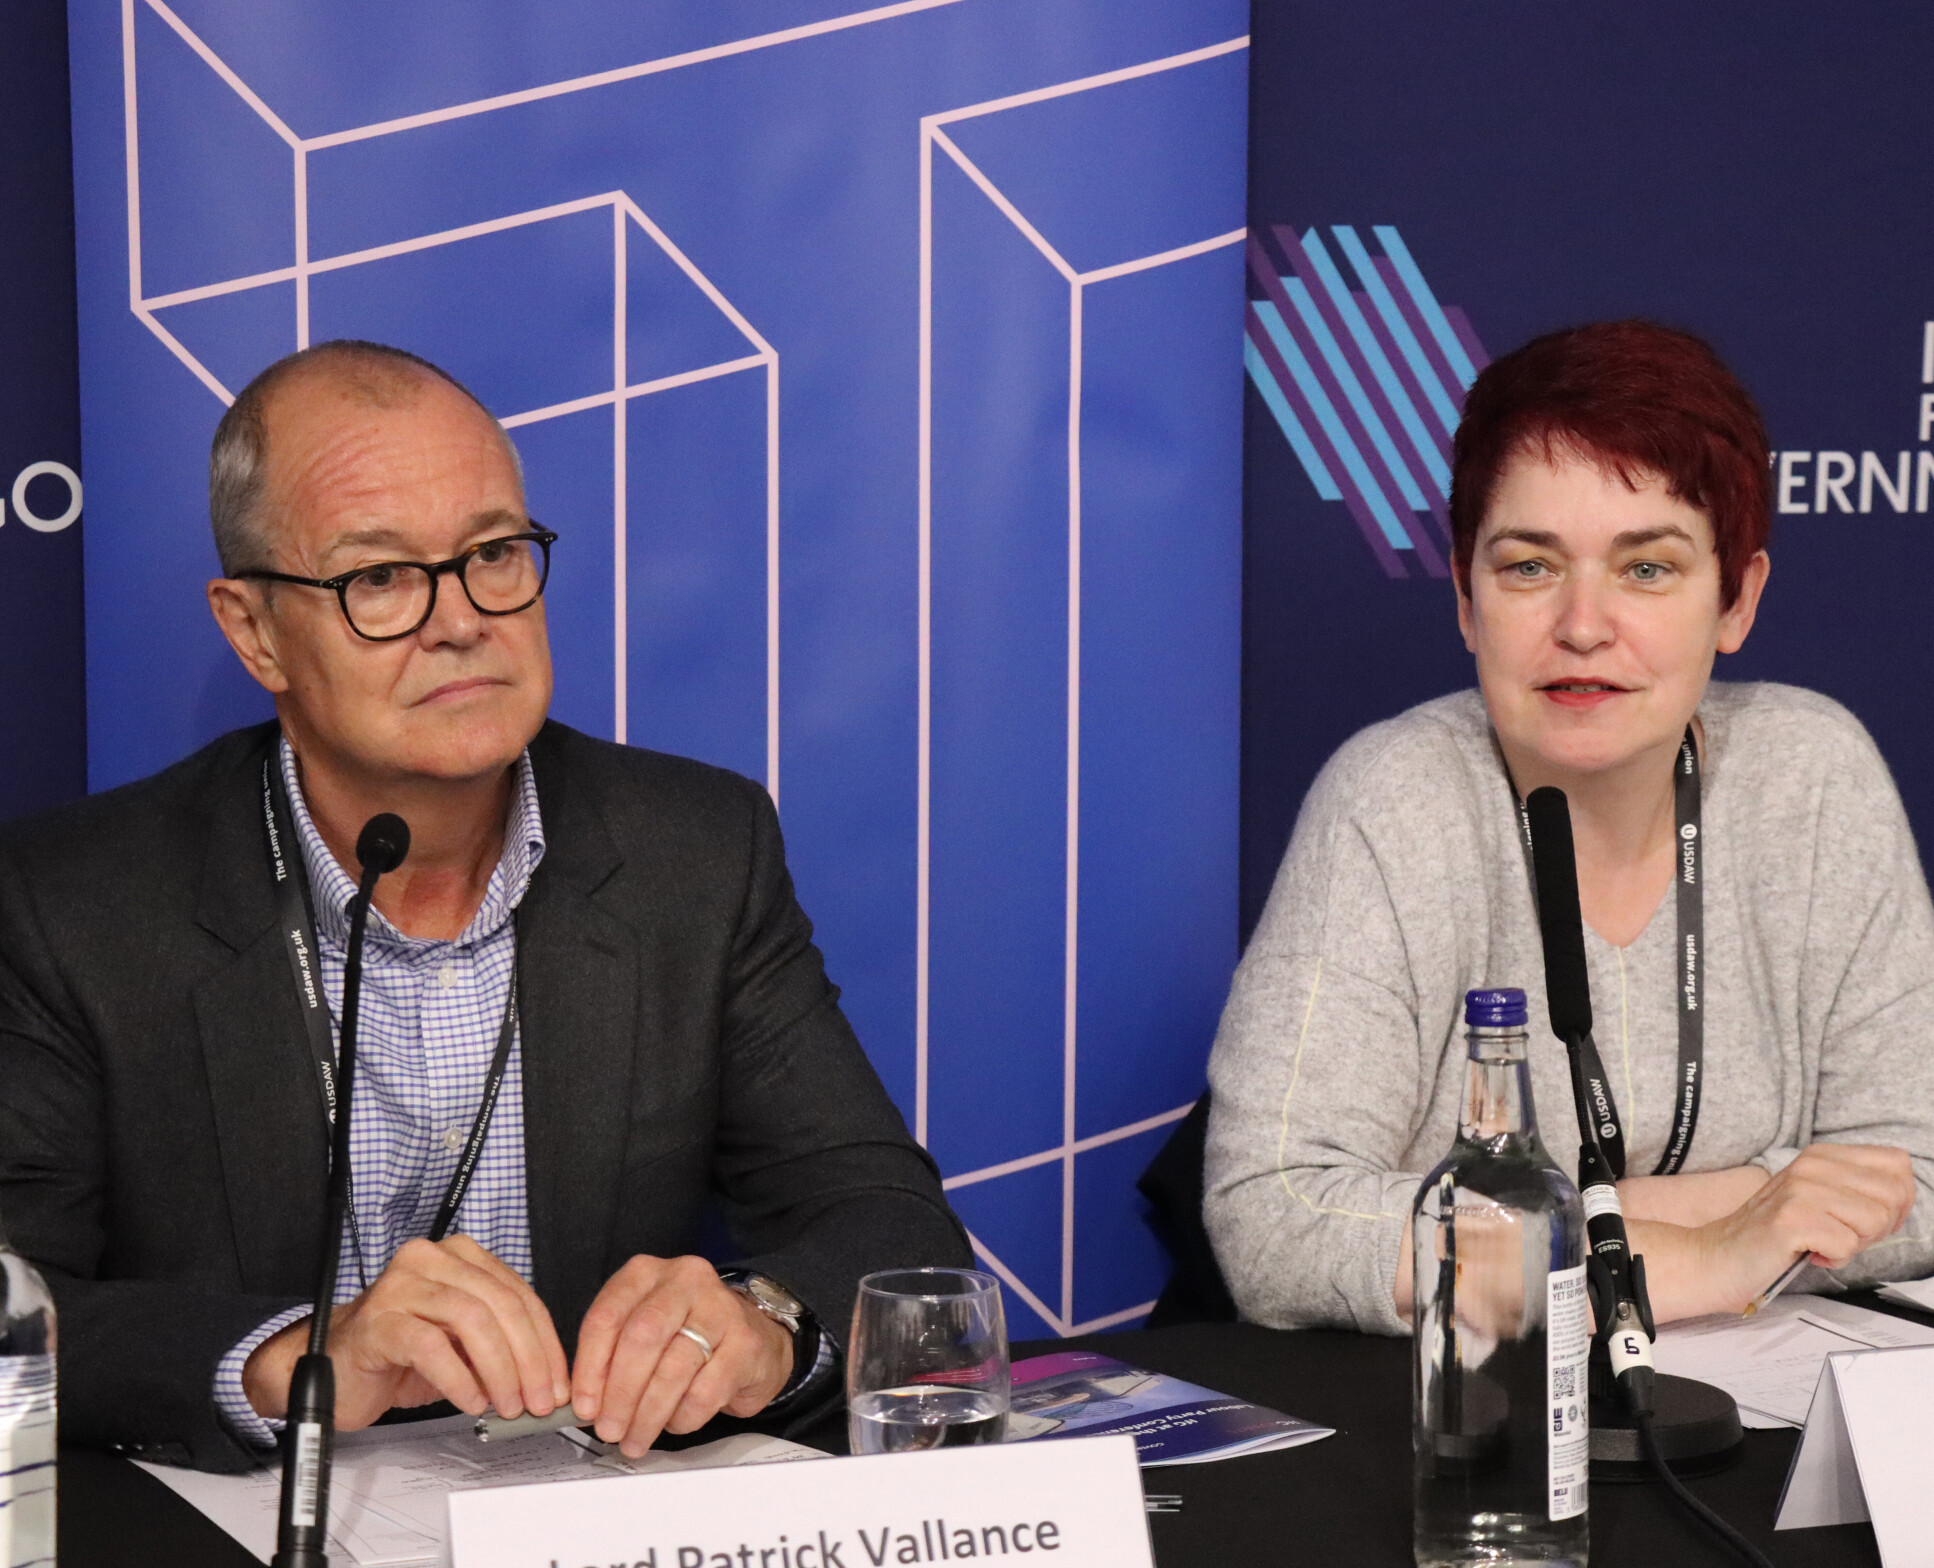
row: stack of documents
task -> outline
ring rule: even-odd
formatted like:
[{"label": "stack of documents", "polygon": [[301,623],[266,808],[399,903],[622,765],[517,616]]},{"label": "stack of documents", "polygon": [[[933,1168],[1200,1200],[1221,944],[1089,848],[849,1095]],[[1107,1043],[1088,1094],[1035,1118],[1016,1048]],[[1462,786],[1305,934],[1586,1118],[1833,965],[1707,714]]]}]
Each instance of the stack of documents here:
[{"label": "stack of documents", "polygon": [[1731,1394],[1739,1405],[1742,1424],[1748,1427],[1803,1427],[1827,1355],[1833,1352],[1934,1344],[1934,1329],[1827,1297],[1785,1295],[1774,1299],[1752,1318],[1726,1314],[1686,1320],[1662,1327],[1653,1352],[1658,1371],[1709,1383]]},{"label": "stack of documents", "polygon": [[1333,1435],[1333,1430],[1162,1374],[1141,1369],[1093,1352],[1068,1350],[1027,1359],[1012,1365],[1013,1393],[1005,1440],[1012,1442],[1075,1436],[1130,1435],[1134,1440],[1142,1467],[1198,1463],[1297,1446]]},{"label": "stack of documents", "polygon": [[[330,1554],[332,1562],[366,1568],[419,1568],[439,1562],[447,1529],[446,1497],[451,1491],[827,1457],[819,1451],[777,1438],[745,1433],[675,1453],[654,1450],[635,1462],[583,1433],[567,1431],[487,1444],[476,1439],[474,1417],[459,1416],[424,1422],[337,1435],[330,1502]],[[267,1564],[275,1550],[280,1494],[279,1466],[240,1475],[216,1475],[143,1463],[148,1470]]]}]

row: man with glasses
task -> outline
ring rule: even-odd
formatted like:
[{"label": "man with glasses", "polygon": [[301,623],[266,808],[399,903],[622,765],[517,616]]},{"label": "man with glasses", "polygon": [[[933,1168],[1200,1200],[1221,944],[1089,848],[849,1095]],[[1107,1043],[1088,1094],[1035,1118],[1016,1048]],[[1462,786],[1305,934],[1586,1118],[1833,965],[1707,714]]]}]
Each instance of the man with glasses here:
[{"label": "man with glasses", "polygon": [[[273,1442],[305,1335],[320,1235],[355,842],[365,820],[394,811],[412,830],[407,860],[378,884],[364,958],[351,1135],[352,1202],[331,1341],[340,1429],[444,1399],[471,1413],[573,1413],[630,1455],[719,1414],[796,1419],[826,1406],[858,1276],[880,1266],[967,1263],[965,1236],[841,1015],[785,869],[776,816],[763,789],[720,769],[594,740],[546,719],[552,683],[542,595],[557,534],[528,518],[515,449],[490,415],[448,375],[401,350],[341,341],[301,351],[258,375],[220,422],[211,453],[211,515],[224,574],[207,588],[212,612],[239,659],[275,699],[277,723],[228,735],[171,770],[0,834],[0,1207],[11,1241],[46,1272],[62,1319],[62,1436],[203,1468],[240,1469]],[[741,1252],[725,1271],[694,1256],[713,1213]]]}]

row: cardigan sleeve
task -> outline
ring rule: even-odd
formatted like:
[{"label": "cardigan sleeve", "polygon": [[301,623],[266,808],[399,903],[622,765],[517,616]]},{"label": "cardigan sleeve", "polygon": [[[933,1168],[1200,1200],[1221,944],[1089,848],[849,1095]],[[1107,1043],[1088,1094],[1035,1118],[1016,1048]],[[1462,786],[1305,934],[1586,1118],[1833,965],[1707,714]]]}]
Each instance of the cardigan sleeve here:
[{"label": "cardigan sleeve", "polygon": [[1883,759],[1859,722],[1841,710],[1843,724],[1822,782],[1802,977],[1803,1022],[1818,1040],[1812,1097],[1803,1114],[1800,1140],[1892,1146],[1907,1152],[1918,1189],[1915,1205],[1902,1229],[1816,1282],[1851,1288],[1934,1273],[1934,910],[1905,811]]},{"label": "cardigan sleeve", "polygon": [[1458,833],[1445,831],[1443,796],[1427,802],[1413,788],[1418,777],[1447,777],[1431,756],[1429,735],[1395,738],[1381,725],[1345,745],[1311,788],[1261,922],[1238,969],[1211,1057],[1212,1104],[1205,1172],[1205,1220],[1241,1316],[1276,1327],[1333,1326],[1390,1334],[1409,1332],[1393,1298],[1398,1255],[1421,1172],[1404,1165],[1443,1065],[1448,1019],[1438,1017],[1449,958]]}]

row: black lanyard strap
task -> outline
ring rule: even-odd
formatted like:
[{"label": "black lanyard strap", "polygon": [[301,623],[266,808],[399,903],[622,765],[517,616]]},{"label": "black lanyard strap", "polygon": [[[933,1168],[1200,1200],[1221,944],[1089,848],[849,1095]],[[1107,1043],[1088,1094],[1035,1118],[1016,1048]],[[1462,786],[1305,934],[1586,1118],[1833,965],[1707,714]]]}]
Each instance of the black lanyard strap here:
[{"label": "black lanyard strap", "polygon": [[[263,806],[268,857],[276,885],[279,924],[322,1093],[327,1126],[333,1127],[337,1110],[336,1047],[320,969],[320,951],[315,932],[312,895],[293,826],[292,814],[278,763],[278,747],[272,746],[263,766]],[[503,1083],[518,1024],[518,968],[514,917],[512,975],[498,1039],[471,1131],[429,1233],[431,1242],[444,1240],[454,1222],[480,1158]],[[369,1279],[352,1193],[348,1216],[362,1288],[367,1291]]]},{"label": "black lanyard strap", "polygon": [[1665,1175],[1680,1171],[1689,1152],[1697,1123],[1702,1085],[1704,1035],[1703,982],[1704,948],[1701,794],[1700,766],[1692,728],[1688,725],[1675,770],[1678,864],[1675,872],[1679,982],[1677,986],[1679,1052],[1672,1134],[1654,1174]]},{"label": "black lanyard strap", "polygon": [[[267,849],[276,887],[279,930],[294,980],[307,1038],[323,1098],[326,1129],[333,1129],[337,1109],[336,1050],[320,967],[310,891],[292,823],[292,817],[277,762],[277,749],[272,746],[263,764],[262,792]],[[365,1254],[355,1209],[352,1180],[347,1213],[362,1289],[368,1288]]]},{"label": "black lanyard strap", "polygon": [[[1672,1130],[1653,1175],[1668,1175],[1682,1171],[1696,1131],[1702,1086],[1704,1034],[1703,991],[1704,948],[1701,795],[1701,773],[1693,728],[1688,725],[1674,765],[1675,819],[1675,883],[1678,1055]],[[1615,1099],[1596,1044],[1588,1033],[1581,1042],[1581,1060],[1602,1149],[1617,1178],[1625,1174],[1624,1143]],[[1528,816],[1521,798],[1518,803],[1521,832],[1528,865],[1532,851]]]},{"label": "black lanyard strap", "polygon": [[429,1233],[429,1241],[440,1242],[447,1235],[461,1205],[483,1149],[505,1075],[511,1050],[517,1034],[519,977],[513,914],[513,963],[508,995],[496,1047],[470,1134]]}]

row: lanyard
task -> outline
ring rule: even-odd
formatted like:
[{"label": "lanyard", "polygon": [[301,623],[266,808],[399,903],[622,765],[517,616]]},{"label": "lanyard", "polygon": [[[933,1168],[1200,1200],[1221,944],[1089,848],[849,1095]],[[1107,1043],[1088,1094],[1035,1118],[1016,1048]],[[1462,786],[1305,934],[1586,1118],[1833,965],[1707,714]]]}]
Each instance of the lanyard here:
[{"label": "lanyard", "polygon": [[[323,1095],[326,1123],[332,1127],[337,1113],[336,1051],[320,970],[311,894],[297,844],[275,747],[263,764],[262,791],[267,850],[276,886],[279,926]],[[443,1240],[454,1221],[483,1150],[517,1030],[518,965],[513,946],[513,968],[499,1036],[470,1133],[428,1236],[432,1242]],[[352,1193],[348,1214],[363,1290],[369,1287],[364,1251]]]},{"label": "lanyard", "polygon": [[[1703,990],[1703,893],[1701,833],[1701,775],[1693,730],[1689,724],[1674,764],[1677,945],[1675,952],[1678,1031],[1678,1065],[1672,1130],[1654,1175],[1679,1173],[1689,1153],[1697,1123],[1702,1085],[1704,1033]],[[1616,1177],[1624,1174],[1624,1141],[1610,1084],[1594,1041],[1588,1033],[1581,1043],[1582,1066],[1600,1116],[1599,1141]],[[1518,804],[1521,830],[1528,863],[1531,853],[1529,818],[1521,799]]]}]

